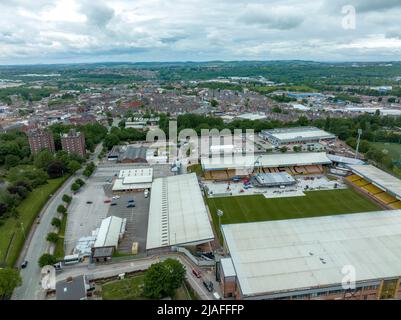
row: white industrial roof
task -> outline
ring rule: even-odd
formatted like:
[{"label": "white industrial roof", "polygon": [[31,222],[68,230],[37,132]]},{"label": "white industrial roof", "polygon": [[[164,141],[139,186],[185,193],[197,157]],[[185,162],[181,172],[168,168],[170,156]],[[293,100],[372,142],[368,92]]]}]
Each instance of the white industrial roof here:
[{"label": "white industrial roof", "polygon": [[371,182],[380,188],[393,195],[401,201],[401,180],[375,167],[371,165],[349,165],[349,168],[355,173],[361,176],[370,182]]},{"label": "white industrial roof", "polygon": [[153,168],[134,168],[136,169],[132,169],[120,170],[118,178],[119,177],[120,179],[124,179],[125,183],[137,183],[148,182],[152,182],[153,172]]},{"label": "white industrial roof", "polygon": [[352,158],[348,157],[339,156],[337,155],[327,154],[327,156],[331,161],[336,162],[347,164],[356,165],[361,165],[365,163],[365,162],[359,159]]},{"label": "white industrial roof", "polygon": [[231,277],[236,276],[236,274],[234,266],[231,258],[223,258],[220,260],[222,269],[225,277]]},{"label": "white industrial roof", "polygon": [[125,223],[124,219],[115,216],[111,216],[102,220],[101,225],[98,232],[94,247],[100,247],[113,246],[117,248],[120,237],[124,232],[125,227]]},{"label": "white industrial roof", "polygon": [[295,128],[281,129],[277,129],[268,131],[264,131],[276,139],[284,141],[288,141],[300,138],[301,139],[317,139],[332,138],[336,137],[332,134],[320,129],[312,127],[306,127],[304,128]]},{"label": "white industrial roof", "polygon": [[268,154],[260,155],[238,156],[215,157],[209,158],[202,158],[201,163],[204,170],[234,169],[253,168],[255,162],[258,160],[261,166],[266,167],[275,167],[298,166],[306,165],[329,164],[332,162],[328,158],[325,152],[316,152],[314,153],[286,153]]},{"label": "white industrial roof", "polygon": [[336,285],[341,284],[343,278],[342,267],[350,265],[355,267],[356,281],[374,280],[387,277],[399,277],[401,273],[401,210],[384,211],[276,221],[222,225],[225,240],[230,252],[243,295],[249,296],[322,286]]},{"label": "white industrial roof", "polygon": [[113,191],[124,191],[131,190],[146,189],[151,188],[152,184],[151,182],[147,183],[129,183],[131,184],[125,183],[123,179],[116,179],[113,185],[112,190]]},{"label": "white industrial roof", "polygon": [[244,113],[239,115],[235,117],[237,118],[247,120],[262,120],[267,118],[268,117],[264,114],[252,113]]},{"label": "white industrial roof", "polygon": [[211,226],[206,208],[202,196],[198,181],[195,173],[155,179],[152,185],[152,192],[150,202],[147,241],[146,245],[147,249],[152,249],[167,246],[186,244],[203,243],[215,238]]}]

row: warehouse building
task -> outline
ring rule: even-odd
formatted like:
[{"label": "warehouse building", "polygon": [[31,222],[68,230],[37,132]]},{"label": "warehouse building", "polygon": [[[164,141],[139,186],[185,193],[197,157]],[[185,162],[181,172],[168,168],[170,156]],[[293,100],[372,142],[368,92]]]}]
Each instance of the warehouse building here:
[{"label": "warehouse building", "polygon": [[315,127],[299,127],[295,128],[283,128],[271,130],[265,130],[261,131],[260,136],[269,141],[273,145],[277,147],[288,145],[296,145],[309,143],[332,142],[336,141],[336,136],[323,130],[319,129]]},{"label": "warehouse building", "polygon": [[[229,253],[232,264],[227,261],[221,262],[220,277],[225,298],[232,296],[238,299],[347,299],[364,300],[401,298],[401,254],[401,210],[383,211],[275,221],[222,225],[225,250]],[[354,287],[346,287],[347,283]],[[232,284],[235,276],[235,285]]]},{"label": "warehouse building", "polygon": [[147,167],[143,168],[136,168],[132,169],[120,170],[118,177],[114,182],[112,189],[113,193],[114,192],[142,191],[151,188],[152,184],[153,176],[153,168]]},{"label": "warehouse building", "polygon": [[213,240],[214,236],[205,204],[203,200],[196,174],[194,173],[155,179],[152,185],[149,214],[146,248],[149,251],[170,251],[172,246],[195,246],[207,243]]}]

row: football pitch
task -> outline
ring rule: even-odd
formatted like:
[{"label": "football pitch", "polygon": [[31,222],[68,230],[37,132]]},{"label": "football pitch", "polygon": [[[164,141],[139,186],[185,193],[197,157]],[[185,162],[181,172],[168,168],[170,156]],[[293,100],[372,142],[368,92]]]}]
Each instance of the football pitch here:
[{"label": "football pitch", "polygon": [[287,219],[311,217],[330,215],[383,210],[379,205],[366,198],[352,189],[340,189],[342,190],[316,191],[305,192],[306,196],[297,197],[275,198],[266,199],[263,195],[239,196],[216,198],[208,198],[207,202],[212,215],[216,230],[218,230],[218,218],[216,213],[217,209],[222,210],[224,214],[220,223],[225,224]]}]

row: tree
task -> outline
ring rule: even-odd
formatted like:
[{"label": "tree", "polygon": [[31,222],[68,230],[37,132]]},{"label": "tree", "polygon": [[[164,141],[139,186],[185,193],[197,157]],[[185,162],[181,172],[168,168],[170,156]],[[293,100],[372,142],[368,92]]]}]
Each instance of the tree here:
[{"label": "tree", "polygon": [[84,184],[85,186],[85,182],[81,179],[76,179],[75,183],[82,187]]},{"label": "tree", "polygon": [[55,160],[50,162],[47,168],[47,171],[50,178],[58,178],[63,176],[66,170],[65,166],[64,166],[63,162],[62,162],[58,160]]},{"label": "tree", "polygon": [[35,156],[34,163],[34,165],[38,168],[43,169],[47,169],[49,165],[54,159],[53,155],[46,149],[45,149],[41,151]]},{"label": "tree", "polygon": [[72,160],[68,162],[67,169],[72,173],[74,173],[81,168],[81,164],[77,161],[76,160]]},{"label": "tree", "polygon": [[8,268],[3,268],[5,269],[0,269],[0,297],[9,297],[11,296],[14,289],[22,284],[22,280],[18,271],[14,269]]},{"label": "tree", "polygon": [[62,198],[62,201],[68,204],[72,201],[72,197],[66,194],[64,194]]},{"label": "tree", "polygon": [[302,147],[300,146],[294,146],[293,149],[294,152],[301,152],[302,151]]},{"label": "tree", "polygon": [[219,105],[218,100],[217,102],[214,98],[212,101],[211,99],[211,103],[210,101],[212,107],[217,107]]},{"label": "tree", "polygon": [[9,154],[10,155],[6,155],[5,158],[4,162],[6,169],[8,169],[12,167],[14,167],[18,165],[20,161],[20,159],[19,157],[15,155]]},{"label": "tree", "polygon": [[185,278],[185,269],[183,265],[178,261],[174,259],[166,259],[165,261],[154,264],[147,270],[145,274],[144,285],[144,294],[147,298],[154,299],[160,299],[167,296],[173,296],[175,292],[182,284]]},{"label": "tree", "polygon": [[51,225],[57,228],[60,228],[61,224],[61,220],[55,217],[54,217],[51,222]]},{"label": "tree", "polygon": [[120,138],[115,134],[109,134],[105,137],[103,145],[109,150],[115,145],[118,145],[120,142]]},{"label": "tree", "polygon": [[81,187],[79,184],[75,183],[74,182],[71,186],[71,190],[74,192],[78,191]]},{"label": "tree", "polygon": [[55,256],[51,254],[45,253],[39,259],[38,263],[41,268],[48,265],[52,266],[53,265],[57,262],[57,260]]},{"label": "tree", "polygon": [[59,238],[58,234],[53,232],[50,233],[49,232],[46,238],[46,240],[52,243],[57,243],[57,242]]},{"label": "tree", "polygon": [[67,210],[63,205],[59,205],[57,208],[57,212],[63,214],[64,214],[68,211]]},{"label": "tree", "polygon": [[285,153],[289,150],[288,149],[286,146],[284,146],[280,148],[280,152]]}]

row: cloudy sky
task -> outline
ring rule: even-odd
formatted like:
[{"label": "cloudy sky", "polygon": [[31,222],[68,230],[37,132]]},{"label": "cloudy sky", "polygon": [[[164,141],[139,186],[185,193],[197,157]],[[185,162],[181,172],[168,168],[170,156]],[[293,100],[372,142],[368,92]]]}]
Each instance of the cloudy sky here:
[{"label": "cloudy sky", "polygon": [[[0,64],[84,62],[101,61],[176,61],[300,59],[326,61],[368,61],[401,60],[401,0],[267,0],[263,1],[219,0],[0,0]],[[351,6],[355,9],[356,15],[354,20]]]}]

